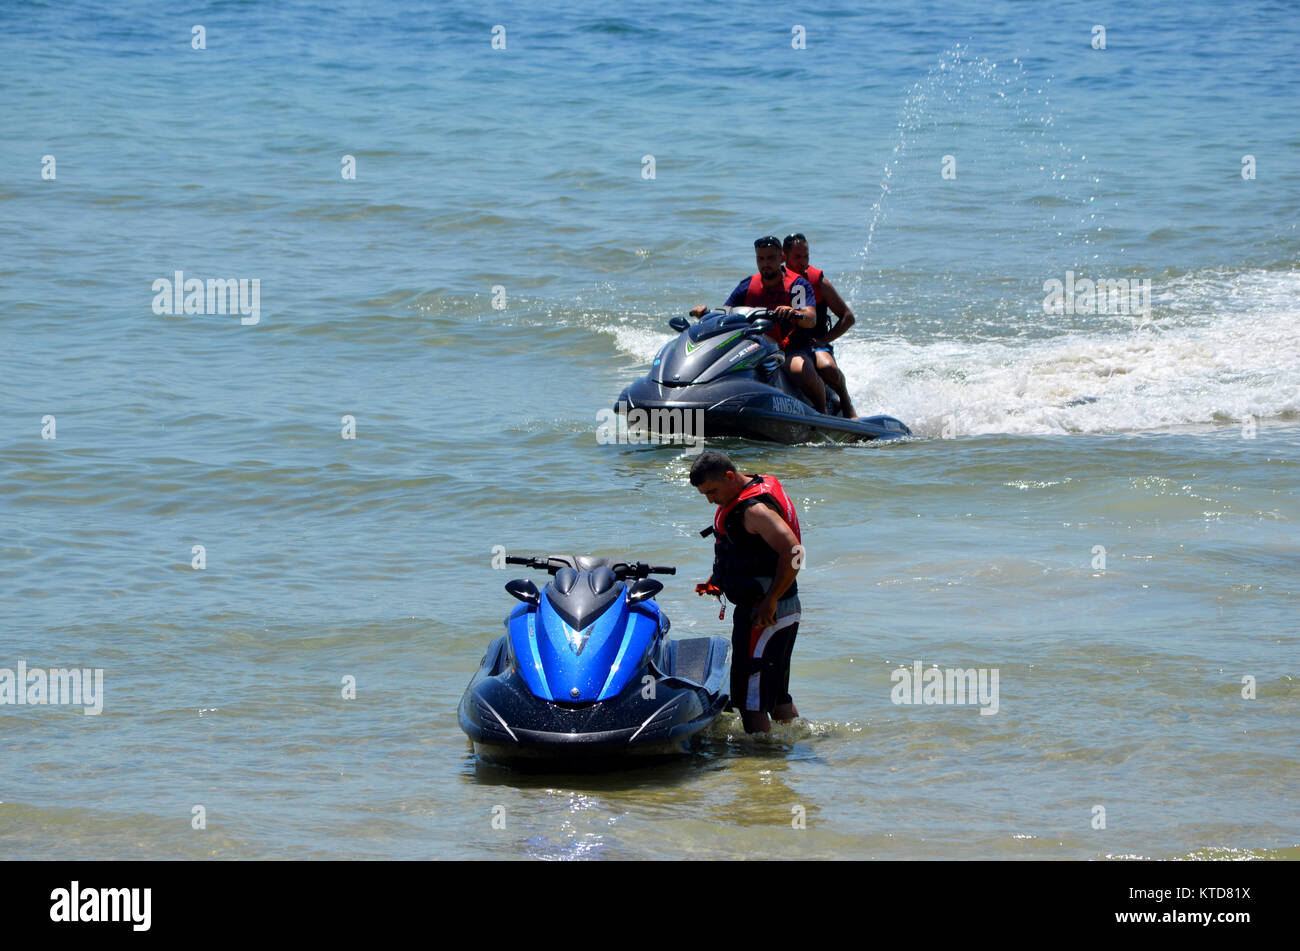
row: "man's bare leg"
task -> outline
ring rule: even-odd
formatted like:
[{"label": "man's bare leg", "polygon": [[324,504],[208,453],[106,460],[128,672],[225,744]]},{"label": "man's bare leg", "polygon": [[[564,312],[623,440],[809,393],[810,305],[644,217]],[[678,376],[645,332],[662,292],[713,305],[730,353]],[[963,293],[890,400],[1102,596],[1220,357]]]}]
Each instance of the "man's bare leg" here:
[{"label": "man's bare leg", "polygon": [[766,712],[755,712],[742,710],[741,713],[744,726],[746,733],[771,733],[771,728],[769,717]]},{"label": "man's bare leg", "polygon": [[815,355],[818,371],[821,377],[830,388],[835,391],[840,400],[841,411],[846,418],[855,419],[859,418],[849,395],[845,378],[830,353],[823,351],[817,351]]},{"label": "man's bare leg", "polygon": [[779,704],[774,707],[772,714],[773,719],[783,724],[791,722],[799,715],[796,706],[792,702],[788,704]]},{"label": "man's bare leg", "polygon": [[793,383],[803,391],[809,398],[818,412],[825,413],[826,409],[826,393],[823,381],[809,361],[800,353],[790,357],[788,364],[790,377]]}]

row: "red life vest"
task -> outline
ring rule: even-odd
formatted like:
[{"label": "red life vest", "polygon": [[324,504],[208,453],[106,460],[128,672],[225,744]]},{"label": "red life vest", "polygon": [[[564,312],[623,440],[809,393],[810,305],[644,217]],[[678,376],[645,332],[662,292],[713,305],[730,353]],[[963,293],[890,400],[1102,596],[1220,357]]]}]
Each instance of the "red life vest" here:
[{"label": "red life vest", "polygon": [[[765,308],[771,310],[779,306],[791,306],[790,292],[796,280],[802,276],[782,266],[782,286],[780,291],[770,291],[764,287],[761,274],[757,273],[751,275],[744,302],[744,306]],[[794,329],[784,329],[779,324],[767,330],[767,335],[778,341],[784,349],[792,334]]]},{"label": "red life vest", "polygon": [[783,342],[783,346],[800,349],[810,344],[813,338],[824,338],[830,331],[828,306],[824,298],[822,288],[825,271],[810,265],[804,273],[792,272],[808,281],[813,287],[817,323],[810,329],[795,327]]},{"label": "red life vest", "polygon": [[815,303],[820,306],[823,302],[821,287],[824,275],[822,270],[813,266],[809,265],[805,272],[801,274],[794,272],[796,276],[804,277],[812,286],[814,291]]},{"label": "red life vest", "polygon": [[791,500],[776,477],[759,475],[729,503],[718,507],[715,513],[714,526],[715,533],[720,537],[726,538],[726,522],[733,511],[743,503],[747,503],[751,500],[759,500],[767,504],[775,510],[789,526],[797,538],[801,541],[801,533],[797,513]]},{"label": "red life vest", "polygon": [[764,287],[761,274],[756,273],[751,276],[749,286],[746,293],[745,306],[773,309],[778,306],[790,306],[790,291],[795,281],[800,275],[788,269],[782,268],[782,286],[780,291],[770,291]]}]

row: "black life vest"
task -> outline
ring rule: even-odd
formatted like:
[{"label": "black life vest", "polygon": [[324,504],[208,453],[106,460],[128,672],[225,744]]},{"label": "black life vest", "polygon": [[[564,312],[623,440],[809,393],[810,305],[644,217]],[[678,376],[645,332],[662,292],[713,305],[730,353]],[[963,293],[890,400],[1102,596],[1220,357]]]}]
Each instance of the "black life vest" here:
[{"label": "black life vest", "polygon": [[[763,598],[764,592],[756,578],[775,579],[781,556],[759,535],[747,531],[743,524],[744,512],[752,504],[767,504],[789,525],[797,539],[801,541],[801,532],[795,507],[779,481],[773,476],[754,475],[735,500],[717,509],[711,531],[715,536],[715,555],[713,581],[734,604],[755,603]],[[797,581],[785,592],[784,598],[797,594]]]}]

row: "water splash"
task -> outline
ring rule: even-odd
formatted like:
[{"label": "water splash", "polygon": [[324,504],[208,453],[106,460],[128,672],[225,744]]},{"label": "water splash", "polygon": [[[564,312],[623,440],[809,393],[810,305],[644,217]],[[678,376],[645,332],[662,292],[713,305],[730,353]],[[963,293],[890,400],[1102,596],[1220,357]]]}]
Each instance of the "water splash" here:
[{"label": "water splash", "polygon": [[[957,232],[974,224],[1000,241],[1018,245],[1017,269],[1025,269],[1024,250],[1049,249],[1064,263],[1074,265],[1086,259],[1099,223],[1096,202],[1099,178],[1085,174],[1086,154],[1074,154],[1060,136],[1049,93],[1051,77],[1035,82],[1018,58],[1005,65],[972,56],[960,43],[945,52],[924,79],[914,84],[904,103],[893,148],[870,213],[866,239],[858,253],[862,263],[849,285],[853,296],[859,296],[878,235],[892,215],[913,217],[900,223],[900,232],[912,223],[925,230],[940,220]],[[954,200],[981,202],[991,211],[976,222],[967,220],[968,211],[951,209]],[[939,164],[943,156],[954,156],[956,178],[941,179]],[[986,174],[996,166],[997,175]]]}]

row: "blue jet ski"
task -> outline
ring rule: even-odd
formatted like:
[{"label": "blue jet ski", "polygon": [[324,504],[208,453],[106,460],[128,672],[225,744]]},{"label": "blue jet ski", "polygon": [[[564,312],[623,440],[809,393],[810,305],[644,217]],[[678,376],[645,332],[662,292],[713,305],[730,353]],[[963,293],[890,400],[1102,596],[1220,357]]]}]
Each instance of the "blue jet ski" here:
[{"label": "blue jet ski", "polygon": [[507,557],[507,562],[547,571],[554,578],[540,591],[531,579],[515,579],[504,587],[521,602],[506,619],[506,634],[493,640],[459,704],[458,721],[482,760],[510,765],[573,764],[642,755],[659,756],[687,753],[691,739],[717,719],[728,702],[730,645],[726,637],[667,638],[670,622],[653,600],[664,586],[648,574],[675,574],[675,568],[572,555],[552,555],[533,558]]},{"label": "blue jet ski", "polygon": [[[912,435],[907,426],[892,416],[880,415],[853,420],[840,415],[838,396],[827,388],[827,413],[819,413],[782,369],[786,357],[779,344],[766,333],[780,321],[770,310],[743,307],[708,312],[693,326],[685,316],[674,317],[668,324],[680,334],[661,349],[647,375],[624,388],[613,411],[624,416],[629,430],[643,430],[664,437],[686,434],[709,437],[738,437],[787,443],[889,439]],[[692,422],[698,413],[703,422],[703,434]]]}]

